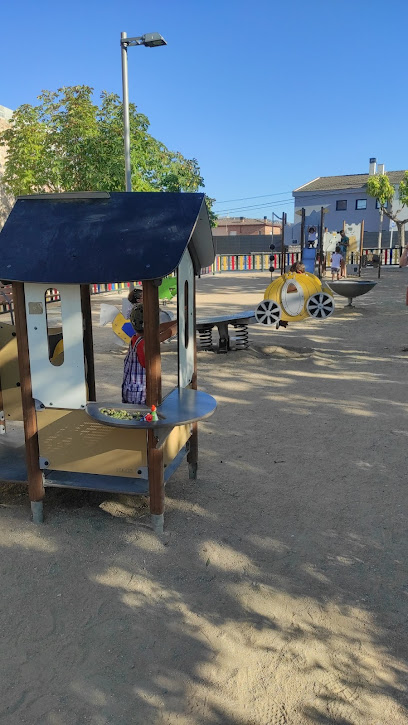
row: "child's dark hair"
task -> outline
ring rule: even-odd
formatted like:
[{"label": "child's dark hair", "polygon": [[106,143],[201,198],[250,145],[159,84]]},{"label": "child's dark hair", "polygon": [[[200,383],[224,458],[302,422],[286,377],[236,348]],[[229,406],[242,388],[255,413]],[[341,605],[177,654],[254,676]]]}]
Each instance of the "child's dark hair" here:
[{"label": "child's dark hair", "polygon": [[143,294],[143,290],[139,288],[135,288],[131,290],[130,291],[128,295],[128,301],[133,304],[135,304],[139,303]]},{"label": "child's dark hair", "polygon": [[143,333],[144,327],[143,308],[143,304],[135,304],[130,313],[130,321],[132,326],[137,333]]},{"label": "child's dark hair", "polygon": [[340,253],[340,251],[341,251],[339,246],[336,246],[335,251],[336,253]]}]

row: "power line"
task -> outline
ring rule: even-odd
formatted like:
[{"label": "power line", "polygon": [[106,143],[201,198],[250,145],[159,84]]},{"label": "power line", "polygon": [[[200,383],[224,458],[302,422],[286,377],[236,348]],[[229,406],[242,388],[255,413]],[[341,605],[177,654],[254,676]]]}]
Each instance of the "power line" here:
[{"label": "power line", "polygon": [[217,215],[228,214],[232,214],[240,211],[244,211],[269,208],[273,206],[277,206],[288,203],[293,201],[293,197],[288,199],[283,199],[278,201],[261,204],[242,207],[236,207],[232,209],[230,208],[223,210],[217,210],[216,213]]},{"label": "power line", "polygon": [[223,204],[230,203],[243,200],[249,200],[274,196],[278,196],[291,193],[290,189],[289,191],[284,191],[272,194],[260,195],[250,197],[246,197],[233,199],[222,201],[215,201],[214,204]]},{"label": "power line", "polygon": [[[228,214],[255,209],[270,208],[270,207],[295,201],[294,196],[289,199],[283,199],[275,201],[266,202],[261,204],[255,205],[230,208],[216,211],[216,215]],[[310,206],[309,202],[315,199],[320,199],[325,191],[318,191],[313,194],[309,193],[306,197],[302,199],[302,206]],[[343,190],[336,190],[339,194],[333,194],[333,199],[339,196]],[[256,199],[261,197],[252,197]],[[302,207],[296,207],[299,209]]]}]

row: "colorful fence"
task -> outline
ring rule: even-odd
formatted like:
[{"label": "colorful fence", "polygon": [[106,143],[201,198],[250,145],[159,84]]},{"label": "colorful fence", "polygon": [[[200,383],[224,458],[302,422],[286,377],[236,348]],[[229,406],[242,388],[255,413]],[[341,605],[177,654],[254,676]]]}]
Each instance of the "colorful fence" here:
[{"label": "colorful fence", "polygon": [[[263,253],[242,254],[218,255],[217,254],[213,265],[202,270],[201,275],[235,271],[269,271],[269,267],[272,266],[277,270],[281,268],[281,253],[274,254],[265,252]],[[300,259],[300,252],[289,252],[285,254],[285,266],[289,266]]]},{"label": "colorful fence", "polygon": [[[217,255],[212,265],[201,270],[201,276],[226,272],[261,271],[268,272],[271,265],[278,274],[281,267],[281,253],[265,253]],[[363,249],[362,261],[362,267],[372,264],[373,260],[377,263],[379,257],[381,266],[399,266],[401,248],[381,249]],[[92,295],[108,292],[121,292],[129,289],[132,283],[128,282],[119,283],[94,284],[89,287]],[[8,301],[2,300],[0,294],[0,314],[8,312],[12,309],[12,293],[11,286],[6,286],[3,291],[7,294]],[[300,252],[284,252],[284,268],[286,269],[301,258],[301,253]],[[47,302],[54,302],[59,300],[58,290],[51,288],[47,296]],[[359,252],[353,252],[348,255],[347,263],[360,264]],[[326,268],[330,266],[331,258],[331,253],[327,253],[325,257]],[[141,282],[133,282],[133,286],[138,286]]]},{"label": "colorful fence", "polygon": [[[373,248],[371,249],[364,249],[363,252],[361,262],[363,267],[372,264],[373,259],[376,263],[380,260],[381,266],[399,266],[400,256],[401,252],[400,248],[380,249]],[[356,264],[360,264],[360,256],[358,252],[351,252],[347,258],[347,263]],[[329,266],[331,261],[331,253],[327,253],[326,258],[326,265]]]},{"label": "colorful fence", "polygon": [[[240,271],[269,271],[269,267],[273,266],[276,271],[280,271],[282,262],[281,253],[264,253],[217,255],[213,265],[202,270],[200,275]],[[387,265],[398,266],[400,257],[400,248],[378,250],[374,248],[372,249],[364,249],[362,257],[366,259],[366,263],[362,258],[362,266],[372,263],[374,255],[381,258],[381,265]],[[301,256],[300,252],[288,252],[284,253],[284,268],[286,269],[292,265],[295,261],[300,261]],[[352,252],[347,259],[347,263],[359,264],[359,258],[360,256],[358,252]],[[327,253],[325,256],[326,265],[329,266],[331,259],[331,253]]]}]

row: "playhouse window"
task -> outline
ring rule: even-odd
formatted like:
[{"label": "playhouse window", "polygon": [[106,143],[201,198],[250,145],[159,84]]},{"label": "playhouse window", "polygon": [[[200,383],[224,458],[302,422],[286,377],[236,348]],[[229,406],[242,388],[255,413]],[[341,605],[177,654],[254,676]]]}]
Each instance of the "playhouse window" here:
[{"label": "playhouse window", "polygon": [[184,344],[186,349],[188,347],[189,339],[189,285],[186,279],[184,286]]},{"label": "playhouse window", "polygon": [[50,288],[45,291],[44,297],[46,316],[47,335],[48,343],[48,354],[50,363],[55,366],[59,366],[64,362],[63,339],[61,305],[61,299],[58,290]]}]

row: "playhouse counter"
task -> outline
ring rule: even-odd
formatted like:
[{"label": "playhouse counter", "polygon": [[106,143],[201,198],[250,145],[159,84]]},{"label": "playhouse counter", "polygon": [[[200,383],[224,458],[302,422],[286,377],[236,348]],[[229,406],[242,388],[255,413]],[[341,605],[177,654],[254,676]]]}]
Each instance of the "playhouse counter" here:
[{"label": "playhouse counter", "polygon": [[211,416],[217,405],[215,399],[209,394],[188,388],[176,388],[164,399],[161,405],[157,407],[158,421],[152,422],[112,418],[100,412],[100,408],[112,408],[122,410],[147,413],[151,410],[148,406],[105,402],[89,402],[86,406],[86,411],[91,418],[105,425],[119,427],[141,429],[149,429],[170,428],[196,422]]}]

